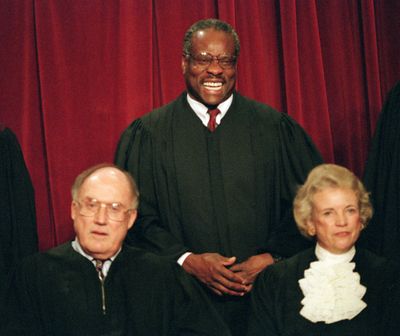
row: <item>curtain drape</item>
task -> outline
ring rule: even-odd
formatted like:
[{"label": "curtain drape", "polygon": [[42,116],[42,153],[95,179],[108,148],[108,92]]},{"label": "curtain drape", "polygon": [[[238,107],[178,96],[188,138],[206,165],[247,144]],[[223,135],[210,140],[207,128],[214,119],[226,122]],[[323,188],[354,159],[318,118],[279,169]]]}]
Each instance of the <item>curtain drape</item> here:
[{"label": "curtain drape", "polygon": [[390,89],[400,78],[400,44],[397,39],[400,28],[400,2],[396,0],[204,0],[123,0],[117,1],[87,0],[0,0],[0,121],[15,132],[19,139],[34,184],[40,248],[45,249],[70,239],[73,233],[69,212],[70,202],[69,190],[75,176],[90,165],[105,161],[111,162],[120,133],[132,120],[173,99],[184,89],[181,66],[182,40],[186,28],[199,19],[213,17],[228,21],[235,27],[241,40],[242,51],[239,58],[237,88],[241,93],[268,104],[293,117],[306,129],[327,161],[345,165],[361,176],[370,142],[383,101]]}]

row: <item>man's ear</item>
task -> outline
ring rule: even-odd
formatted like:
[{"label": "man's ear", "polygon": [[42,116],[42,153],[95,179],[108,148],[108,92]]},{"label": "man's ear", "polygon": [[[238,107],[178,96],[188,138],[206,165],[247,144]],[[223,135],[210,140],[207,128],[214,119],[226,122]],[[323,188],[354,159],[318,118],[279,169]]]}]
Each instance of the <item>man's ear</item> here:
[{"label": "man's ear", "polygon": [[71,208],[70,206],[71,212],[71,216],[72,220],[75,220],[78,215],[79,210],[77,208],[78,206],[76,202],[72,201],[71,204]]},{"label": "man's ear", "polygon": [[137,210],[131,210],[129,216],[128,225],[128,229],[130,229],[133,225],[137,217]]},{"label": "man's ear", "polygon": [[182,74],[185,74],[187,72],[188,66],[189,66],[187,57],[183,55],[182,58],[181,62]]}]

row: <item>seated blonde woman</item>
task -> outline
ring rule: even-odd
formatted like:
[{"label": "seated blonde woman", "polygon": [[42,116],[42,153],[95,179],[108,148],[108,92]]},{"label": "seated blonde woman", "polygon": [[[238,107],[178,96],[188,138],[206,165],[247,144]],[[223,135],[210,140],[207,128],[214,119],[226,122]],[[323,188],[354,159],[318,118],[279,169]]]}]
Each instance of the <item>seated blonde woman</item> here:
[{"label": "seated blonde woman", "polygon": [[259,277],[252,292],[252,314],[250,320],[248,335],[303,335],[307,336],[352,335],[398,335],[400,314],[398,302],[399,292],[399,269],[394,264],[366,250],[358,249],[355,245],[362,229],[366,226],[372,215],[372,209],[368,194],[359,179],[346,168],[331,164],[324,164],[312,169],[304,185],[299,189],[294,201],[294,216],[300,232],[307,237],[315,239],[316,243],[314,247],[269,267]]}]

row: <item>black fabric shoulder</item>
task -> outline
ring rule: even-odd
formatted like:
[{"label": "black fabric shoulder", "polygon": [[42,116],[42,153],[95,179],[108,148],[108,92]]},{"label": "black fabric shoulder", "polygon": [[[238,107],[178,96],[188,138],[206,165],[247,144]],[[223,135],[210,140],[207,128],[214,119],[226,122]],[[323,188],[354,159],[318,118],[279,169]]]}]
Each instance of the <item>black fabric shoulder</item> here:
[{"label": "black fabric shoulder", "polygon": [[254,117],[262,121],[270,123],[278,123],[283,114],[272,107],[268,105],[239,94],[235,94],[234,97],[239,106],[242,105],[246,106],[246,109],[248,109],[248,105],[253,106]]},{"label": "black fabric shoulder", "polygon": [[274,278],[274,281],[281,281],[283,278],[292,276],[296,273],[298,273],[299,269],[304,269],[308,268],[308,264],[312,261],[316,260],[314,252],[315,247],[312,247],[296,254],[296,255],[281,261],[268,267],[265,271],[267,273],[271,273],[267,276]]},{"label": "black fabric shoulder", "polygon": [[400,204],[398,194],[400,182],[399,178],[400,164],[400,139],[399,135],[400,123],[400,81],[391,90],[386,100],[378,119],[374,135],[371,142],[371,146],[366,163],[363,180],[368,191],[371,191],[371,197],[374,209],[374,213],[373,217],[361,236],[360,245],[365,247],[380,255],[396,259],[400,262],[400,246],[398,243],[400,236],[398,228],[398,224],[400,220]]}]

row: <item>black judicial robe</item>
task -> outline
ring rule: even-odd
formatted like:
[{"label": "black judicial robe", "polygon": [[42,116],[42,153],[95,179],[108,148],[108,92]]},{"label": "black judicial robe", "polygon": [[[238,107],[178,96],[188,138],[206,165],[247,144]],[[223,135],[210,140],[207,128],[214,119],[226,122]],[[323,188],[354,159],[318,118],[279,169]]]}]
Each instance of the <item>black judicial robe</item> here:
[{"label": "black judicial robe", "polygon": [[138,220],[129,235],[130,242],[144,242],[149,249],[178,257],[187,250],[195,253],[216,252],[226,256],[235,256],[242,261],[253,255],[268,251],[285,256],[293,254],[304,247],[306,243],[300,238],[290,214],[292,200],[296,187],[304,181],[310,169],[323,160],[310,139],[301,127],[287,115],[276,111],[270,107],[245,97],[235,92],[232,105],[215,132],[209,132],[190,107],[184,93],[174,101],[134,121],[121,136],[115,158],[116,164],[131,172],[137,181],[141,195]]},{"label": "black judicial robe", "polygon": [[252,311],[250,318],[248,336],[297,336],[301,335],[312,336],[393,336],[399,334],[400,303],[399,288],[400,275],[398,265],[391,262],[368,251],[358,248],[352,262],[356,263],[355,271],[360,274],[361,284],[367,287],[363,300],[368,306],[351,320],[343,320],[329,325],[322,322],[314,323],[302,317],[299,313],[302,308],[301,301],[304,297],[297,280],[304,278],[304,271],[309,268],[311,262],[316,260],[314,247],[269,267],[260,274],[251,293]]},{"label": "black judicial robe", "polygon": [[38,243],[34,197],[34,192],[30,176],[25,163],[22,151],[17,138],[13,132],[0,124],[0,315],[1,317],[2,294],[8,281],[9,275],[16,264],[24,257],[38,251]]},{"label": "black judicial robe", "polygon": [[378,120],[370,151],[367,160],[363,179],[367,190],[371,192],[371,197],[374,208],[374,215],[367,227],[362,233],[361,240],[362,245],[370,249],[380,255],[400,261],[400,146],[400,82],[398,82],[389,94],[387,98]]},{"label": "black judicial robe", "polygon": [[126,245],[112,263],[105,281],[106,315],[102,311],[101,283],[92,262],[75,251],[69,242],[45,252],[26,258],[16,274],[13,287],[10,291],[8,303],[8,320],[11,324],[4,330],[0,331],[0,335],[119,335],[123,336],[132,335],[229,335],[224,324],[205,300],[202,292],[194,281],[185,274],[176,263],[167,262],[164,258]]}]

